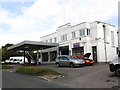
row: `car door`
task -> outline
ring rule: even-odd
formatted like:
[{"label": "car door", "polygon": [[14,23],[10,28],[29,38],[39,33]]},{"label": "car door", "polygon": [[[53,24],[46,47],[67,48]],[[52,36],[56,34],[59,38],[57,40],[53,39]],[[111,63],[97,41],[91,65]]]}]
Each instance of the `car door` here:
[{"label": "car door", "polygon": [[58,59],[58,63],[62,66],[66,66],[65,63],[64,56],[59,56]]},{"label": "car door", "polygon": [[63,60],[64,66],[69,66],[70,65],[69,58],[65,56],[64,55]]}]

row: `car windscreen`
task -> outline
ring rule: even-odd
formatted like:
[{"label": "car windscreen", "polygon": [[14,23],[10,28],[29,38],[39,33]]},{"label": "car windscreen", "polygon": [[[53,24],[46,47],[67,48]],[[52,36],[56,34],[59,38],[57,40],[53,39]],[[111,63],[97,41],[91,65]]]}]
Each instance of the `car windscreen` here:
[{"label": "car windscreen", "polygon": [[84,57],[83,59],[90,60],[88,57]]}]

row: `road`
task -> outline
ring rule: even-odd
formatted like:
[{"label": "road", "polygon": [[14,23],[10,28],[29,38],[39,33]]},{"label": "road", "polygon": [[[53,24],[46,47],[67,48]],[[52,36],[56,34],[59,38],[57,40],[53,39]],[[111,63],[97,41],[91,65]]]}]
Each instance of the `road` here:
[{"label": "road", "polygon": [[61,88],[65,88],[68,86],[61,85],[56,83],[50,82],[44,80],[29,76],[19,74],[11,72],[5,71],[3,71],[2,74],[2,88],[59,88],[57,87]]},{"label": "road", "polygon": [[41,68],[42,67],[51,68],[58,71],[68,75],[62,78],[56,79],[52,81],[47,81],[43,80],[33,77],[19,74],[15,73],[12,72],[12,73],[4,71],[3,72],[3,88],[63,88],[67,87],[74,88],[112,88],[110,89],[116,88],[120,88],[120,78],[119,78],[113,73],[109,71],[108,64],[96,64],[92,66],[87,66],[75,68],[65,67],[59,67],[59,68],[54,65],[56,64],[51,65],[45,65],[37,66]]}]

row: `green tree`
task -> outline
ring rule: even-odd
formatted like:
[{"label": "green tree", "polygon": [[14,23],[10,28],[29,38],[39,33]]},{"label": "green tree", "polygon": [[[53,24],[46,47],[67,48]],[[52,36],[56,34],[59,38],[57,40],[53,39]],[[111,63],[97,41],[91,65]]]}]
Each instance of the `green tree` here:
[{"label": "green tree", "polygon": [[7,50],[8,47],[13,46],[13,44],[8,44],[10,43],[6,44],[5,46],[2,46],[2,61],[7,60],[5,59],[9,59],[9,57],[13,56],[17,56],[20,55],[18,56],[23,55],[23,53],[18,51],[11,50]]}]

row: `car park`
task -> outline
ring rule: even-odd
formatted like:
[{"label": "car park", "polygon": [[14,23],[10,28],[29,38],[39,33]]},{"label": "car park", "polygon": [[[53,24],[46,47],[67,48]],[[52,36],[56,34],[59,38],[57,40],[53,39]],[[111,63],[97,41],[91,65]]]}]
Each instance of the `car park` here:
[{"label": "car park", "polygon": [[57,55],[56,61],[56,65],[57,67],[64,66],[68,66],[72,67],[79,66],[84,66],[85,62],[84,61],[72,56],[62,55],[58,56]]},{"label": "car park", "polygon": [[79,55],[75,55],[73,56],[80,58],[78,59],[84,60],[86,66],[87,65],[93,65],[95,63],[94,60],[90,59],[89,58],[91,54],[92,53],[87,53],[82,57]]}]

